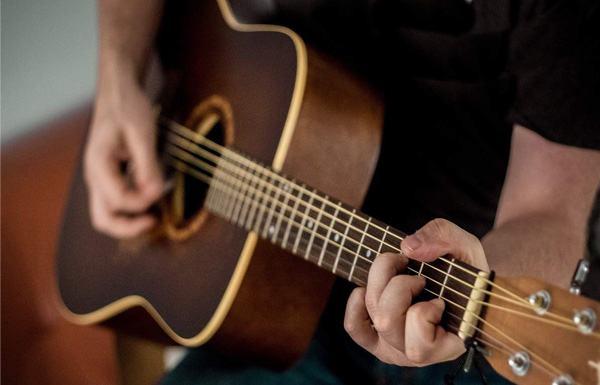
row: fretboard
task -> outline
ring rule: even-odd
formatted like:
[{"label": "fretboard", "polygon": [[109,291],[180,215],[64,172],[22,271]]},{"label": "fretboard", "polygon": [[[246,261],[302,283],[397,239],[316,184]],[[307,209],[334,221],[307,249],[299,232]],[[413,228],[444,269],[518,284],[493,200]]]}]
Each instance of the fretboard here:
[{"label": "fretboard", "polygon": [[[366,285],[370,268],[377,255],[386,252],[398,253],[405,234],[324,193],[262,165],[230,150],[226,150],[222,154],[212,179],[206,205],[210,211],[247,230],[255,232],[263,239],[269,241],[294,254],[360,286]],[[478,272],[475,268],[448,257],[428,263],[410,260],[404,273],[425,276],[427,284],[422,295],[423,299],[438,297],[446,300],[446,323],[458,327]]]}]

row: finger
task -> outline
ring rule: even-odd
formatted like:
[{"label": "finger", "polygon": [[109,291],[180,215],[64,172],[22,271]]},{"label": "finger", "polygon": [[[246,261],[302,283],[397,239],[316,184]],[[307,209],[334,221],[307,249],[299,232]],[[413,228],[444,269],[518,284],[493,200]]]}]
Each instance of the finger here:
[{"label": "finger", "polygon": [[[134,190],[128,187],[120,168],[120,162],[124,159],[120,156],[116,155],[117,152],[123,152],[122,148],[112,151],[96,150],[90,149],[87,154],[86,159],[86,179],[88,184],[102,199],[110,212],[115,212],[135,214],[146,211],[156,200],[153,196],[141,193],[139,190]],[[114,145],[99,146],[102,148],[109,148],[114,147]]]},{"label": "finger", "polygon": [[376,347],[378,339],[379,338],[377,332],[373,329],[370,318],[365,305],[365,298],[366,288],[355,288],[349,298],[347,303],[344,321],[344,327],[346,331],[355,342],[362,347],[370,352]]},{"label": "finger", "polygon": [[456,335],[445,331],[439,324],[441,320],[445,306],[444,302],[440,299],[435,299],[428,302],[420,302],[410,307],[407,313],[406,320],[405,353],[408,359],[417,366],[427,365],[436,362],[448,361],[456,358],[466,351],[460,338]]},{"label": "finger", "polygon": [[139,193],[148,199],[155,200],[160,196],[162,192],[163,180],[158,161],[156,149],[156,130],[154,121],[152,111],[148,109],[139,112],[129,124],[136,127],[127,127],[124,131],[126,144],[131,154],[134,167],[135,183]]},{"label": "finger", "polygon": [[106,154],[105,158],[97,158],[91,166],[88,178],[88,184],[93,187],[104,202],[109,212],[137,214],[145,211],[156,201],[153,197],[142,194],[140,191],[131,189],[126,185],[125,177],[121,172],[119,166],[119,161],[115,158],[109,157]]},{"label": "finger", "polygon": [[406,266],[408,261],[406,257],[400,254],[384,253],[377,256],[370,269],[368,276],[367,288],[365,302],[366,300],[366,307],[370,314],[375,311],[381,294],[391,279],[403,271]]},{"label": "finger", "polygon": [[405,347],[405,332],[406,316],[414,298],[422,291],[425,286],[425,279],[420,276],[412,276],[400,275],[392,278],[382,293],[375,313],[372,317],[375,327],[381,337],[392,346],[400,351],[404,351]]},{"label": "finger", "polygon": [[432,261],[442,256],[449,254],[459,259],[483,270],[489,270],[482,245],[476,237],[449,221],[442,219],[436,219],[429,222],[415,233],[405,238],[401,245],[402,252],[410,258],[427,262]]},{"label": "finger", "polygon": [[353,291],[348,300],[344,322],[345,329],[350,336],[357,344],[377,357],[377,358],[386,363],[404,366],[412,366],[412,363],[408,360],[404,354],[393,347],[380,337],[377,332],[372,326],[370,317],[366,309],[365,300],[365,288],[358,288]]},{"label": "finger", "polygon": [[148,214],[132,217],[128,217],[112,214],[97,194],[91,194],[90,199],[90,211],[92,224],[96,230],[116,238],[133,238],[151,229],[157,222],[156,218]]}]

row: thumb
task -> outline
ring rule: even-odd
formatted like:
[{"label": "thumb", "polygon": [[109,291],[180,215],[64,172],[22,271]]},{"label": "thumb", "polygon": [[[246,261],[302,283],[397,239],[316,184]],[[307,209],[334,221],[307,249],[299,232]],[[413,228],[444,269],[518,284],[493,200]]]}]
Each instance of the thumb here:
[{"label": "thumb", "polygon": [[162,192],[162,188],[163,180],[158,161],[156,146],[156,131],[154,127],[154,122],[150,119],[141,119],[133,123],[137,127],[129,127],[125,131],[127,146],[131,155],[134,168],[135,184],[138,190],[138,192],[152,200],[158,198]]},{"label": "thumb", "polygon": [[467,263],[484,270],[489,270],[484,251],[480,242],[476,237],[449,221],[442,219],[434,219],[421,228],[415,233],[405,238],[401,243],[401,250],[407,257],[420,261],[429,262],[448,254]]}]

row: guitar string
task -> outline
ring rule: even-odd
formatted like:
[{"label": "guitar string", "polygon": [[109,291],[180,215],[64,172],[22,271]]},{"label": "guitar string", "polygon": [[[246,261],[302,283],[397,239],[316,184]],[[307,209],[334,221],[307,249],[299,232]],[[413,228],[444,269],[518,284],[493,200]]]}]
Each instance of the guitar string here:
[{"label": "guitar string", "polygon": [[[524,304],[524,303],[515,301],[508,298],[489,291],[476,288],[457,277],[450,275],[450,277],[459,282],[471,288],[495,297],[499,298],[503,300],[514,304],[518,306],[524,307],[530,310],[535,309],[528,303]],[[166,138],[170,140],[172,139],[176,145],[182,148],[185,145],[189,145],[184,149],[190,152],[189,146],[190,144],[186,142],[182,143],[185,139],[177,136],[172,136],[170,135]],[[571,325],[572,321],[570,320],[572,319],[550,312],[545,313],[550,317],[562,320],[566,324]],[[350,241],[354,242],[358,247],[374,252],[378,252],[370,247],[362,244],[351,238],[350,237]],[[191,155],[184,153],[183,157],[187,157],[191,162],[198,161],[197,158]],[[424,263],[429,267],[442,273],[446,273],[444,271],[432,265]],[[212,154],[213,158],[208,159],[214,163],[215,163],[222,159],[213,155]],[[204,156],[205,160],[208,156],[203,154],[207,152],[202,150],[196,155]],[[284,204],[277,200],[273,203],[278,206],[284,206]],[[215,167],[208,165],[211,169],[205,171],[209,172],[213,172]],[[270,194],[266,194],[269,199],[275,199]],[[259,178],[253,176],[250,176],[256,178],[259,182],[263,181]],[[183,151],[178,148],[174,148],[175,151]],[[343,235],[334,229],[332,230],[340,235]],[[242,179],[245,177],[236,172]],[[238,183],[240,179],[238,178],[234,183]],[[291,195],[294,200],[299,199]],[[321,226],[323,225],[317,222],[317,226]],[[450,265],[456,265],[452,261]],[[531,318],[535,317],[534,315],[530,315]],[[303,203],[305,203],[300,199],[298,200]],[[241,170],[245,173],[248,173],[244,170]],[[308,207],[307,203],[304,207]],[[332,216],[332,220],[336,218]],[[287,210],[287,207],[282,210]],[[492,306],[498,306],[496,305],[489,305]],[[225,161],[229,161],[226,158]],[[314,211],[319,212],[315,209]],[[269,214],[270,217],[272,214]]]},{"label": "guitar string", "polygon": [[[240,155],[212,141],[175,121],[160,114],[159,121],[163,120],[169,129],[197,144],[202,144],[219,153],[227,151],[246,164],[248,168],[253,168],[265,175],[270,174],[271,178],[276,177],[279,181],[283,180],[286,184],[290,182],[283,177],[267,168]],[[443,257],[438,258],[454,266],[459,269],[482,280],[492,287],[495,287],[522,302],[528,304],[527,300],[521,297],[507,289],[500,286],[488,279],[484,278],[461,266],[450,261]],[[332,203],[320,197],[311,191],[298,186],[297,190],[307,193],[328,205],[334,207]],[[371,224],[376,228],[381,230],[386,234],[385,239],[389,234],[402,242],[403,238],[390,232],[377,224]],[[364,219],[348,210],[342,207],[339,208],[352,218],[357,218],[366,224]],[[388,247],[390,247],[398,251],[401,250],[394,246],[386,243]],[[296,183],[292,183],[292,192],[295,188]],[[367,233],[367,235],[373,238],[373,236]]]},{"label": "guitar string", "polygon": [[[523,350],[528,352],[532,358],[537,358],[546,365],[550,367],[554,370],[556,375],[560,375],[561,374],[560,370],[537,354],[530,349],[528,349],[523,345],[512,338],[502,331],[500,329],[473,312],[467,309],[464,310],[468,312],[473,316],[478,319],[481,323],[486,325],[493,329],[498,333],[504,336],[505,340],[506,339]],[[455,303],[447,298],[445,300],[456,307],[461,308],[462,306]]]},{"label": "guitar string", "polygon": [[[498,286],[492,281],[488,280],[476,274],[453,262],[441,257],[439,259],[451,265],[456,267],[470,275],[474,276],[480,279],[494,287]],[[358,233],[364,233],[373,239],[384,244],[389,247],[396,251],[402,252],[401,250],[394,246],[384,241],[379,240],[370,234],[358,229],[350,224],[350,227],[354,228]],[[519,299],[514,303],[518,302],[522,303],[526,307],[534,308],[524,299],[509,291],[501,287],[498,287],[499,290],[506,292],[513,297]],[[227,151],[228,155],[233,155],[243,160],[248,162],[253,167],[257,166],[262,167],[230,150],[223,148],[223,150],[214,150],[217,151]],[[309,190],[297,188],[298,191],[307,191],[311,194],[316,197],[323,202],[327,202],[330,207],[338,207],[336,206],[332,206],[331,202],[327,201],[315,194]],[[253,179],[257,179],[261,185],[265,185],[272,191],[272,184],[266,182],[252,174],[251,174]],[[343,223],[341,219],[333,217],[333,216],[325,211],[320,210],[327,216],[333,220],[343,224],[348,225],[347,223]],[[198,147],[191,147],[192,150],[197,153],[200,152],[204,152],[215,158],[219,158]],[[203,143],[209,147],[208,143],[212,144],[209,140],[202,136],[198,137],[207,142],[207,143]],[[287,185],[289,181],[275,173],[272,173],[282,180],[284,180]],[[383,239],[387,238],[387,235],[396,235],[386,230]],[[287,192],[284,192],[286,195],[291,196],[295,201],[296,197],[292,194]],[[185,133],[186,134],[178,133],[181,135],[185,135],[186,138],[193,134],[198,135],[195,133],[189,134]],[[200,143],[194,139],[193,139],[187,139],[195,143]],[[190,144],[186,143],[188,148],[185,149],[190,151]],[[319,212],[319,210],[313,207],[313,211]],[[301,204],[307,207],[306,203],[302,201]],[[488,291],[483,291],[489,294],[495,295]],[[382,228],[374,224],[373,224],[373,228],[374,227]],[[339,207],[344,211],[349,212],[342,207]],[[182,129],[190,130],[182,126],[181,125]],[[355,218],[360,218],[357,216],[351,215]],[[178,124],[176,122],[175,124],[176,128]],[[262,171],[260,172],[265,175]],[[245,174],[247,172],[244,170]],[[294,188],[291,189],[294,191]],[[213,162],[217,162],[213,160]],[[361,218],[363,221],[365,220]],[[227,161],[231,162],[230,160]]]},{"label": "guitar string", "polygon": [[[515,295],[518,299],[525,302],[520,302],[514,301],[502,296],[492,293],[487,290],[476,289],[476,290],[487,293],[489,295],[494,296],[508,302],[533,310],[535,308],[520,297]],[[552,312],[547,312],[546,316],[561,320],[566,324],[564,325],[548,320],[547,319],[548,323],[552,323],[558,326],[568,326],[575,330],[577,329],[571,326],[573,321],[569,318]],[[450,260],[449,261],[442,257],[443,258],[439,258],[452,266],[455,266],[472,275],[479,277],[468,270]],[[541,320],[537,316],[523,313],[515,311],[516,310],[506,309],[507,311],[534,319]],[[510,294],[513,294],[511,292],[492,282],[493,281],[485,280],[484,281]],[[367,246],[359,244],[357,241],[351,238],[349,239],[360,246],[359,247],[376,251]],[[368,233],[358,230],[355,226],[351,226],[359,232],[367,235],[374,239],[377,239]],[[465,282],[454,276],[450,274],[450,277],[468,286]],[[339,221],[339,219],[332,216],[325,211],[320,210],[325,214],[335,220]],[[446,273],[441,270],[431,265],[427,264],[427,266],[443,273]],[[257,178],[261,184],[266,183],[262,179],[258,178],[251,174],[252,178]],[[401,252],[401,251],[393,246],[383,242],[389,247],[393,248]],[[310,210],[309,206],[300,200],[300,204],[301,203]],[[492,304],[486,304],[487,306],[494,307],[500,307]],[[270,183],[266,186],[270,189],[269,190],[273,191]],[[235,152],[227,151],[229,153],[238,156]],[[291,195],[294,200],[298,198]],[[319,212],[316,208],[313,208],[314,211]],[[268,193],[269,199],[273,198]],[[206,138],[201,136],[203,140],[207,140]],[[321,199],[325,202],[329,203],[329,201]],[[390,234],[395,235],[387,231],[386,234]],[[356,218],[360,218],[357,216],[351,215]],[[243,159],[246,160],[246,158],[239,156]],[[279,175],[275,173],[276,176],[279,177]],[[311,191],[305,189],[303,191]],[[311,192],[314,196],[318,196]],[[284,179],[287,184],[288,181]],[[277,201],[276,204],[280,204]],[[597,334],[600,336],[600,333]],[[365,220],[361,218],[363,221]]]},{"label": "guitar string", "polygon": [[[514,354],[516,351],[506,347],[507,345],[501,341],[478,328],[474,326],[474,327],[480,333],[494,339],[505,347],[499,347],[499,346],[484,339],[479,337],[471,337],[478,341],[481,346],[485,348],[490,348],[495,349],[503,353],[508,357]],[[557,375],[547,368],[536,361],[532,361],[532,365],[536,366],[547,374],[550,378],[554,378]],[[460,330],[458,328],[452,325],[446,325],[451,329],[458,331]],[[456,317],[453,313],[447,313],[450,315]]]},{"label": "guitar string", "polygon": [[[576,327],[571,324],[563,324],[534,315],[532,315],[501,306],[477,300],[474,300],[475,302],[485,306],[496,308],[504,311],[536,320],[540,322],[546,323],[571,330],[578,331],[577,327]],[[418,271],[407,266],[407,269],[412,271],[429,279],[446,289],[450,290],[466,298],[469,300],[471,298],[464,294],[433,279],[423,274],[419,274]],[[340,249],[344,249],[350,253],[355,255],[372,264],[372,261],[363,257],[356,253],[348,249],[342,244],[338,244]],[[286,219],[286,221],[297,227],[301,230],[302,226],[292,219],[291,221]],[[236,191],[229,186],[219,180],[215,181],[221,183],[231,191],[235,192]],[[452,276],[442,270],[436,269],[447,277]],[[264,202],[260,204],[261,208],[265,208],[268,206]],[[245,201],[251,200],[247,196],[243,196]],[[325,240],[324,236],[314,233],[322,239]],[[474,286],[470,286],[463,282],[468,287],[475,290]],[[593,333],[598,337],[600,337],[600,333]],[[205,183],[211,184],[210,180]],[[189,156],[186,152],[182,154]],[[257,191],[262,195],[263,192]],[[336,245],[335,241],[331,243]],[[210,170],[206,170],[207,172],[211,172]],[[176,156],[176,154],[170,154]],[[282,215],[281,211],[279,214]],[[356,266],[355,262],[353,265]],[[194,159],[198,161],[200,160]],[[230,199],[234,197],[230,197]]]},{"label": "guitar string", "polygon": [[[454,306],[464,311],[469,313],[483,324],[487,325],[515,345],[516,345],[521,349],[528,352],[534,358],[538,359],[546,365],[552,368],[557,375],[560,374],[560,370],[548,362],[540,356],[513,339],[493,325],[476,314],[472,311],[463,306],[458,304],[446,297],[424,287],[424,290]],[[174,167],[193,176],[214,186],[211,180],[205,174],[199,173],[193,173],[194,169],[189,169],[185,163],[175,160]],[[430,277],[424,276],[424,278],[428,279],[440,285],[441,283]],[[364,281],[359,278],[355,278],[359,281],[359,284],[366,285]],[[416,271],[407,267],[408,270]],[[216,183],[223,183],[217,180]],[[466,323],[472,326],[475,326],[470,323]]]},{"label": "guitar string", "polygon": [[[197,163],[199,162],[203,163],[197,166],[204,168],[208,172],[213,172],[216,168],[201,161],[189,154],[183,151],[178,148],[174,147],[173,150],[181,153],[180,157],[186,157],[189,161]],[[548,315],[554,318],[562,319],[569,325],[571,325],[571,319],[549,312]],[[449,276],[454,279],[473,289],[475,289],[474,287],[461,280],[451,275]],[[362,246],[354,239],[350,238],[351,241],[364,248],[376,252],[375,250],[367,246]],[[427,264],[430,267],[444,274],[445,273],[443,270],[439,269],[434,266]],[[268,194],[263,194],[262,191],[259,191],[261,195],[267,195],[270,200],[274,198]],[[275,200],[274,204],[284,206],[281,202]],[[498,296],[498,297],[503,299],[508,300],[507,298]],[[317,222],[317,226],[321,226],[323,225]],[[530,309],[533,309],[529,306],[526,306]],[[284,211],[288,209],[289,208],[284,208]],[[210,167],[208,170],[206,166]],[[337,232],[334,228],[333,230]],[[339,236],[341,234],[338,232]]]}]

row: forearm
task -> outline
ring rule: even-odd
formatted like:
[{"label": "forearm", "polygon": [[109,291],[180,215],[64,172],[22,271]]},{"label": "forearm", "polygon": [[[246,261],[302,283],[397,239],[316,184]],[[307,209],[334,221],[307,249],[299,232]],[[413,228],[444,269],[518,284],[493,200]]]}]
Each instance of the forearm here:
[{"label": "forearm", "polygon": [[517,217],[497,225],[482,241],[483,246],[491,269],[501,276],[528,276],[538,278],[567,289],[578,259],[584,257],[586,236],[586,227],[584,223],[574,224],[568,223],[552,214],[532,214],[524,216]]},{"label": "forearm", "polygon": [[98,6],[99,38],[99,54],[98,83],[99,87],[112,80],[115,74],[128,75],[137,80],[142,78],[149,57],[154,43],[164,8],[164,0],[99,0]]},{"label": "forearm", "polygon": [[548,141],[522,126],[515,126],[511,149],[511,157],[504,186],[498,208],[494,228],[482,241],[490,267],[500,275],[508,276],[515,275],[536,277],[566,288],[578,260],[584,256],[587,228],[590,213],[600,182],[600,152],[561,145]]}]

